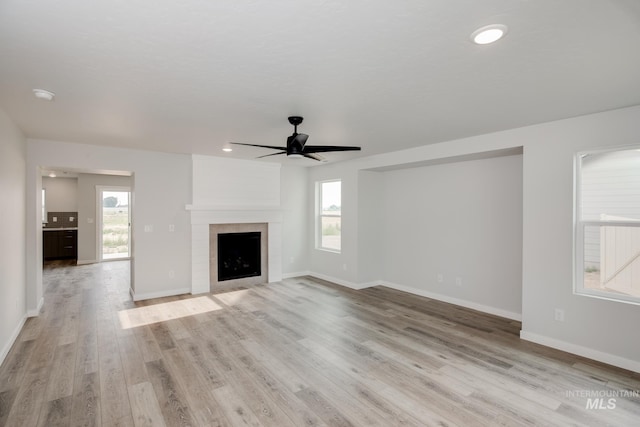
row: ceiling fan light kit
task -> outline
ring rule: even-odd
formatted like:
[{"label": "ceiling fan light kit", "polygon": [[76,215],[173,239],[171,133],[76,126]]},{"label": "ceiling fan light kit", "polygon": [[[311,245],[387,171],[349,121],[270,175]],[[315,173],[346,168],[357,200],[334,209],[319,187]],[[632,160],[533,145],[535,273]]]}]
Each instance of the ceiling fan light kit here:
[{"label": "ceiling fan light kit", "polygon": [[279,150],[279,152],[260,156],[258,158],[268,157],[278,155],[285,154],[290,158],[300,158],[304,157],[319,161],[326,161],[323,157],[317,154],[323,152],[348,151],[359,151],[362,147],[350,146],[314,146],[306,145],[309,135],[303,134],[297,132],[297,126],[301,124],[304,120],[302,116],[290,116],[288,119],[289,123],[294,126],[294,133],[287,138],[287,143],[286,147],[231,142],[231,144],[258,147]]}]

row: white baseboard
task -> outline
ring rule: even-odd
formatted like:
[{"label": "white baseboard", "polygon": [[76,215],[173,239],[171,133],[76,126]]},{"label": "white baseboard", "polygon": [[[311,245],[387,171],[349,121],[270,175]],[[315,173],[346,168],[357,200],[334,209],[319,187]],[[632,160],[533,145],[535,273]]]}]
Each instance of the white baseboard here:
[{"label": "white baseboard", "polygon": [[520,335],[521,339],[532,342],[563,351],[581,356],[625,369],[640,373],[640,362],[596,350],[578,345],[566,342],[552,338],[521,330]]},{"label": "white baseboard", "polygon": [[176,289],[157,292],[148,293],[142,294],[137,294],[130,288],[130,293],[134,301],[140,301],[149,299],[180,295],[187,294],[191,294],[192,288],[179,288],[181,289]]},{"label": "white baseboard", "polygon": [[36,309],[34,310],[28,310],[27,313],[27,317],[35,317],[39,316],[40,311],[42,308],[44,304],[44,298],[41,298]]},{"label": "white baseboard", "polygon": [[315,272],[310,271],[305,274],[323,280],[338,284],[354,290],[359,290],[374,286],[381,284],[377,281],[375,282],[363,283],[359,284],[334,277]]},{"label": "white baseboard", "polygon": [[8,341],[4,346],[0,354],[0,365],[3,363],[11,348],[15,342],[25,323],[27,319],[27,315],[25,314],[20,321],[12,333]]},{"label": "white baseboard", "polygon": [[341,285],[355,290],[359,290],[377,286],[384,286],[401,291],[453,304],[490,314],[518,321],[522,320],[522,314],[501,309],[443,295],[423,290],[397,284],[380,280],[363,283],[355,283],[316,272],[309,271],[305,272],[287,274],[285,278],[297,277],[306,275]]},{"label": "white baseboard", "polygon": [[290,278],[306,276],[310,275],[310,272],[308,271],[301,271],[303,272],[284,273],[282,275],[282,279],[290,279]]},{"label": "white baseboard", "polygon": [[76,265],[82,265],[98,263],[100,261],[96,260],[77,260]]},{"label": "white baseboard", "polygon": [[449,303],[468,308],[490,314],[513,320],[520,321],[522,320],[522,314],[518,313],[469,301],[456,298],[424,290],[388,282],[382,282],[378,285],[384,286],[401,291]]}]

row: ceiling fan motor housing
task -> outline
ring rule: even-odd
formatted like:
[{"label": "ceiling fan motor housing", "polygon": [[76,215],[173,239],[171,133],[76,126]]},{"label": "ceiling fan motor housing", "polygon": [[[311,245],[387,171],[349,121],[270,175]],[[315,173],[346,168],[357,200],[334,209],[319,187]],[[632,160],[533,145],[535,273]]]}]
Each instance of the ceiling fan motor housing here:
[{"label": "ceiling fan motor housing", "polygon": [[296,126],[302,123],[304,119],[303,118],[302,116],[289,116],[288,119],[289,123],[294,126]]}]

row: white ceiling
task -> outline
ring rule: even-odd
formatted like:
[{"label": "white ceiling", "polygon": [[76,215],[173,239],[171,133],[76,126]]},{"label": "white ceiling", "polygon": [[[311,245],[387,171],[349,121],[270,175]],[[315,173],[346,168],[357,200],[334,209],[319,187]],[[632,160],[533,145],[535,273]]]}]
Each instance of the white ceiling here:
[{"label": "white ceiling", "polygon": [[[273,152],[261,148],[237,147],[228,155],[220,149],[230,141],[282,146],[292,130],[285,117],[295,114],[306,117],[299,131],[310,135],[309,145],[362,145],[362,152],[326,153],[329,161],[343,160],[627,106],[640,104],[640,0],[348,0],[280,0],[264,1],[232,0],[138,0],[134,1],[38,0],[0,0],[0,106],[29,137],[173,152],[251,158]],[[508,25],[508,35],[494,45],[478,46],[470,42],[470,34],[479,27],[496,22]],[[34,87],[56,92],[55,102],[47,103],[33,98]],[[273,162],[285,156],[267,158]]]}]

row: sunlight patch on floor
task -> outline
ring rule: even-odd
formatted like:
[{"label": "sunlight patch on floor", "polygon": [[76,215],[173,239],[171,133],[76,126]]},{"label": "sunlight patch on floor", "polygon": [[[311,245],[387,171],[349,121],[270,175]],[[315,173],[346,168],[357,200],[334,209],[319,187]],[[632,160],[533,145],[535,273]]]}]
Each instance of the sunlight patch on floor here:
[{"label": "sunlight patch on floor", "polygon": [[239,303],[246,297],[249,292],[248,288],[235,291],[231,291],[213,295],[216,298],[220,300],[225,304],[229,306],[233,306]]},{"label": "sunlight patch on floor", "polygon": [[131,309],[118,311],[118,315],[122,329],[128,329],[151,324],[205,313],[222,309],[222,307],[208,297],[203,296],[199,297],[179,300]]}]

